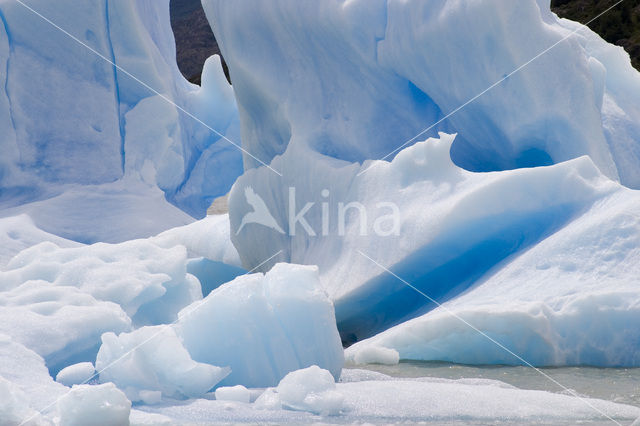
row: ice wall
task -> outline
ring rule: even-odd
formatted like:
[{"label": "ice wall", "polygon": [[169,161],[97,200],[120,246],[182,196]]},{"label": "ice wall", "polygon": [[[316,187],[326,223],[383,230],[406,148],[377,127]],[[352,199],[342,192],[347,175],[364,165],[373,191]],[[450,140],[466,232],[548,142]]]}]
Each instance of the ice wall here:
[{"label": "ice wall", "polygon": [[[218,59],[210,58],[203,71],[203,87],[191,85],[181,75],[175,62],[175,45],[169,19],[169,0],[101,0],[91,3],[35,1],[27,2],[32,11],[17,2],[2,0],[0,6],[0,143],[3,154],[0,164],[0,207],[12,207],[26,202],[47,199],[71,190],[81,191],[91,185],[90,193],[109,192],[104,186],[120,181],[126,182],[126,187],[160,188],[167,200],[194,216],[202,217],[213,198],[225,194],[242,168],[239,150],[220,136],[226,134],[237,140],[237,113],[231,87],[226,82]],[[56,28],[35,13],[40,14],[61,29]]]},{"label": "ice wall", "polygon": [[[296,146],[342,160],[359,161],[387,156],[427,127],[422,139],[442,131],[459,133],[451,152],[455,163],[475,172],[551,164],[588,154],[604,174],[632,187],[640,187],[636,170],[640,162],[637,148],[626,148],[627,157],[620,155],[621,147],[638,146],[638,136],[629,131],[638,120],[638,100],[619,90],[620,86],[635,90],[640,78],[621,49],[606,44],[586,28],[567,38],[571,25],[556,18],[543,1],[453,0],[436,2],[364,0],[315,2],[277,1],[258,4],[248,1],[230,3],[218,0],[204,0],[204,5],[230,69],[239,105],[244,147],[259,159],[267,163],[290,147]],[[437,125],[431,126],[480,94],[477,99]],[[622,113],[613,111],[610,100],[617,103],[623,98]],[[246,167],[260,165],[253,159],[245,156]],[[625,125],[612,122],[624,118]]]}]

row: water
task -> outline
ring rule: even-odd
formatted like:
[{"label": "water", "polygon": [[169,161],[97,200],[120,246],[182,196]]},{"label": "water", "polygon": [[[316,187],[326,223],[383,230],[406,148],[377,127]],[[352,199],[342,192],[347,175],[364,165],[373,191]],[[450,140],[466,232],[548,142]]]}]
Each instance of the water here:
[{"label": "water", "polygon": [[470,366],[439,362],[402,361],[397,365],[388,366],[380,365],[368,365],[364,368],[386,374],[390,376],[407,378],[426,377],[432,377],[449,379],[478,378],[498,380],[522,389],[545,391],[570,394],[564,387],[582,396],[602,399],[640,407],[640,368],[612,368],[574,367],[540,368],[538,372],[534,368],[519,366]]}]

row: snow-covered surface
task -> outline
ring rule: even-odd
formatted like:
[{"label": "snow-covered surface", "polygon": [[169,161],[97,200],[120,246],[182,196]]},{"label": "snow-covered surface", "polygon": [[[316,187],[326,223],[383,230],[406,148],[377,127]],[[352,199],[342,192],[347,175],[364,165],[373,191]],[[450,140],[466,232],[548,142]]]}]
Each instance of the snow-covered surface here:
[{"label": "snow-covered surface", "polygon": [[131,402],[126,398],[125,394],[112,383],[108,383],[100,385],[76,385],[57,402],[60,417],[59,426],[117,426],[128,425],[131,408]]},{"label": "snow-covered surface", "polygon": [[[610,416],[622,422],[633,420],[640,414],[640,408],[594,399],[584,399],[542,391],[521,390],[497,381],[478,379],[457,380],[435,379],[395,379],[382,374],[359,370],[344,370],[341,382],[333,384],[331,375],[323,375],[316,369],[293,372],[276,389],[269,388],[252,404],[204,399],[194,400],[186,404],[170,404],[140,407],[143,412],[164,415],[182,423],[221,422],[281,423],[285,422],[300,423],[363,423],[424,422],[438,424],[449,422],[459,422],[471,424],[483,424],[497,422],[524,424],[569,424],[582,421],[609,421],[604,415]],[[309,404],[322,402],[333,408],[341,407],[339,411],[327,416],[314,415]],[[305,400],[303,412],[279,406],[284,393],[294,390],[289,403],[296,404]]]},{"label": "snow-covered surface", "polygon": [[0,270],[3,270],[6,264],[16,255],[24,249],[46,241],[52,242],[61,247],[76,247],[82,244],[67,240],[56,235],[50,234],[39,229],[27,215],[21,215],[19,216],[0,218]]},{"label": "snow-covered surface", "polygon": [[156,236],[150,239],[156,244],[162,247],[172,247],[176,245],[182,245],[186,247],[190,257],[200,257],[230,265],[239,267],[241,264],[237,251],[231,242],[230,237],[230,227],[228,214],[221,215],[213,215],[185,226],[171,229]]},{"label": "snow-covered surface", "polygon": [[45,281],[58,288],[76,288],[98,300],[116,303],[130,316],[136,325],[166,323],[175,320],[178,311],[190,303],[202,297],[199,282],[191,275],[187,273],[187,251],[184,246],[177,245],[170,248],[163,248],[149,240],[133,240],[118,244],[97,243],[93,245],[74,248],[61,248],[50,242],[41,243],[23,251],[11,260],[0,274],[1,289],[9,290],[34,280]]},{"label": "snow-covered surface", "polygon": [[[48,424],[42,417],[46,416],[50,417],[54,412],[56,400],[65,394],[68,389],[62,385],[53,381],[46,368],[42,357],[12,339],[8,335],[0,334],[0,393],[0,418],[3,423],[16,424],[29,420],[30,425]],[[43,412],[44,416],[38,413]]]},{"label": "snow-covered surface", "polygon": [[231,368],[231,373],[220,383],[225,386],[239,384],[252,387],[275,386],[288,372],[313,365],[317,365],[330,371],[335,377],[339,377],[343,362],[343,350],[336,326],[333,306],[320,287],[316,267],[278,264],[265,274],[260,273],[241,276],[211,292],[206,298],[187,307],[180,312],[176,330],[194,361]]}]

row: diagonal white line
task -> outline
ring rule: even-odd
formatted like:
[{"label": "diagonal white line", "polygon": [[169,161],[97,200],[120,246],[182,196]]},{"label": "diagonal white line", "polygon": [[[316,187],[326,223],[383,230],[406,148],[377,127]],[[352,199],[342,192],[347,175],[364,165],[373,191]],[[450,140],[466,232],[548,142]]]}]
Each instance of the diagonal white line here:
[{"label": "diagonal white line", "polygon": [[225,140],[252,158],[278,175],[283,176],[280,172],[272,168],[272,167],[256,157],[221,133],[216,130],[188,111],[163,94],[159,92],[152,87],[106,57],[99,52],[56,24],[52,21],[26,4],[21,0],[14,0],[18,3],[31,12],[87,49],[105,61],[113,66],[121,72],[140,84],[156,95],[157,95],[176,108],[202,125],[221,138]]},{"label": "diagonal white line", "polygon": [[[178,321],[187,317],[197,311],[205,303],[200,303],[195,307],[171,323],[161,327],[159,331],[140,343],[106,366],[80,384],[86,384],[98,376],[103,372],[122,360],[137,349],[159,336],[170,328],[176,325]],[[60,399],[67,395],[70,391],[70,390],[48,405],[38,411],[28,418],[21,422],[18,426],[23,426],[37,416],[58,403]],[[241,276],[250,274],[280,254],[282,250],[279,251],[255,267],[239,276]]]},{"label": "diagonal white line", "polygon": [[516,358],[527,366],[531,368],[573,396],[581,400],[588,406],[617,425],[622,426],[619,422],[614,419],[596,407],[587,400],[579,395],[574,391],[566,387],[550,376],[520,356],[516,354],[505,346],[488,335],[458,315],[405,280],[367,255],[361,251],[357,250],[360,254],[397,279],[433,303],[439,308],[460,321],[502,349]]},{"label": "diagonal white line", "polygon": [[[484,90],[473,97],[428,127],[419,132],[417,135],[408,140],[398,147],[383,157],[377,160],[384,160],[405,147],[436,126],[449,118],[493,89],[497,86],[535,61],[566,40],[585,28],[590,24],[623,2],[625,0],[619,0],[610,7],[570,33],[520,66],[497,81]],[[357,174],[359,176],[365,173],[373,167],[376,163],[375,162]]]}]

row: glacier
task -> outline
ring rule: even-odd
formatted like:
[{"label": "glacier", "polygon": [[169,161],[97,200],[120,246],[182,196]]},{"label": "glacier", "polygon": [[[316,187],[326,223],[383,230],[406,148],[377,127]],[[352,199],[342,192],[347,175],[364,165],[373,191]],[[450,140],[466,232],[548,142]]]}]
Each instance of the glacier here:
[{"label": "glacier", "polygon": [[[640,418],[639,407],[577,394],[523,389],[488,379],[399,378],[357,369],[368,364],[395,364],[407,360],[487,365],[638,367],[640,342],[640,219],[640,78],[622,49],[608,44],[588,29],[550,13],[549,0],[361,0],[295,1],[203,0],[203,6],[230,69],[233,87],[226,82],[218,56],[205,61],[201,88],[186,82],[177,68],[167,0],[97,0],[93,3],[0,0],[0,383],[0,424],[123,424],[337,422],[561,423],[631,421]],[[204,217],[212,201],[228,194],[229,211]]]}]

